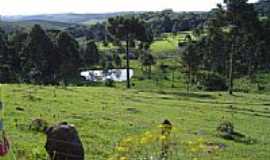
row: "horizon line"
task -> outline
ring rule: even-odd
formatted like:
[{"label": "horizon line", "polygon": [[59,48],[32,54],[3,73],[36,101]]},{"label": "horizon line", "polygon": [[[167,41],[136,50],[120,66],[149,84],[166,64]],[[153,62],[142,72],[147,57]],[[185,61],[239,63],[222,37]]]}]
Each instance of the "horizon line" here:
[{"label": "horizon line", "polygon": [[183,11],[185,10],[181,11],[176,11],[172,9],[168,8],[169,9],[157,10],[141,11],[120,11],[98,12],[62,12],[46,13],[41,13],[25,14],[1,14],[0,12],[0,16],[5,17],[22,16],[32,16],[49,15],[55,15],[72,14],[82,15],[85,14],[90,14],[94,15],[105,14],[122,13],[130,13],[135,12],[133,13],[148,12],[161,12],[165,10],[171,10],[176,13],[187,12],[209,12],[213,9],[207,10],[209,11],[203,10],[199,11],[201,10],[187,11],[189,10]]}]

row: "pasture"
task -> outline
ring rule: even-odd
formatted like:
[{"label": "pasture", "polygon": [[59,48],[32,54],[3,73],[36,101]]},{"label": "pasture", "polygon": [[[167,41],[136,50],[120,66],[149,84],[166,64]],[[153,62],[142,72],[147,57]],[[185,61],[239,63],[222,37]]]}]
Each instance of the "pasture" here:
[{"label": "pasture", "polygon": [[[121,84],[115,88],[95,87],[69,87],[39,86],[19,84],[1,85],[1,101],[5,102],[4,118],[5,128],[11,142],[11,151],[3,160],[9,160],[18,159],[23,160],[46,159],[46,153],[44,148],[45,140],[45,135],[29,129],[32,119],[39,118],[43,119],[52,124],[63,121],[71,123],[77,127],[85,148],[86,156],[86,160],[101,160],[108,159],[117,154],[117,145],[125,138],[144,134],[148,132],[159,132],[159,124],[165,119],[169,119],[173,124],[172,153],[170,159],[201,159],[210,160],[214,159],[225,160],[265,160],[270,158],[270,130],[269,126],[270,116],[270,99],[269,95],[262,93],[235,93],[233,97],[224,92],[195,92],[188,94],[185,91],[177,89],[136,89],[126,90]],[[230,140],[226,140],[217,136],[216,128],[224,120],[231,121],[234,125],[236,131],[252,139],[251,143],[239,142]],[[212,152],[208,152],[197,150],[187,145],[201,139],[210,144],[221,144],[223,147]],[[140,146],[137,150],[146,151],[145,155],[151,157],[151,144],[145,144]],[[156,150],[160,150],[157,146]]]}]

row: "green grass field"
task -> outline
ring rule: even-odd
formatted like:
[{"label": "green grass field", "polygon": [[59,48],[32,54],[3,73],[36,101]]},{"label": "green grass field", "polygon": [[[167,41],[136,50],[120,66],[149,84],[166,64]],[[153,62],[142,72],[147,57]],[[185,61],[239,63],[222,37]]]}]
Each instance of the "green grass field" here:
[{"label": "green grass field", "polygon": [[[258,94],[252,93],[248,94],[240,93],[230,96],[224,92],[196,92],[188,94],[178,89],[158,89],[152,90],[146,89],[135,89],[127,90],[120,86],[115,88],[95,87],[73,87],[63,88],[13,84],[15,85],[1,85],[1,101],[5,102],[4,118],[6,131],[12,144],[11,152],[5,157],[0,159],[9,160],[17,159],[22,160],[27,160],[46,159],[46,153],[44,149],[45,139],[45,135],[27,129],[33,118],[41,118],[52,124],[62,121],[66,121],[75,125],[79,132],[85,148],[86,154],[86,160],[102,160],[110,158],[115,152],[115,146],[124,138],[129,136],[140,135],[148,131],[159,130],[158,125],[166,118],[172,122],[175,129],[173,131],[174,138],[172,139],[174,148],[172,156],[168,159],[183,159],[187,160],[192,159],[219,160],[266,160],[270,158],[270,96],[266,94]],[[222,120],[229,120],[233,122],[237,131],[255,140],[255,144],[248,144],[227,140],[220,138],[216,135],[216,128]],[[208,142],[223,144],[225,145],[224,149],[217,150],[213,153],[190,152],[185,142],[194,141],[201,138]],[[145,150],[150,147],[146,144],[139,149]],[[23,111],[18,110],[18,107],[23,108]],[[148,154],[152,154],[150,150]]]},{"label": "green grass field", "polygon": [[190,35],[192,35],[192,32],[188,31],[183,32],[176,34],[178,35],[168,34],[163,34],[161,38],[156,39],[152,44],[150,48],[151,53],[156,56],[166,56],[175,55],[177,51],[177,47],[179,42],[184,42],[185,40],[185,36],[189,34]]}]

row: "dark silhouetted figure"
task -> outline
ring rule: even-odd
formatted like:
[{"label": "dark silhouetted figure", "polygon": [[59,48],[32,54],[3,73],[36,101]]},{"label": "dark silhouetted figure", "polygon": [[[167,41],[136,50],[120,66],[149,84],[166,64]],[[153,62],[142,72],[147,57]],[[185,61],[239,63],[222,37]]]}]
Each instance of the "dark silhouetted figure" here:
[{"label": "dark silhouetted figure", "polygon": [[65,122],[58,124],[47,129],[46,130],[47,139],[46,143],[45,148],[50,157],[50,160],[84,160],[84,151],[83,146],[80,139],[77,131],[73,125],[70,125]]}]

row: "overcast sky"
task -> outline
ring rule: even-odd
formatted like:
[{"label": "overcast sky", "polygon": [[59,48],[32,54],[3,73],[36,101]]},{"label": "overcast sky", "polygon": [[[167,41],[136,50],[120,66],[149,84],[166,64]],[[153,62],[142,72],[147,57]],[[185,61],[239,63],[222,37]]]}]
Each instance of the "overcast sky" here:
[{"label": "overcast sky", "polygon": [[[216,4],[221,2],[224,0],[0,0],[0,15],[26,15],[37,14],[60,13],[103,13],[107,12],[128,11],[159,11],[165,9],[171,8],[175,11],[207,11],[216,6]],[[250,0],[251,3],[257,0]]]}]

